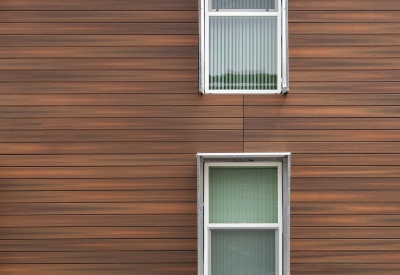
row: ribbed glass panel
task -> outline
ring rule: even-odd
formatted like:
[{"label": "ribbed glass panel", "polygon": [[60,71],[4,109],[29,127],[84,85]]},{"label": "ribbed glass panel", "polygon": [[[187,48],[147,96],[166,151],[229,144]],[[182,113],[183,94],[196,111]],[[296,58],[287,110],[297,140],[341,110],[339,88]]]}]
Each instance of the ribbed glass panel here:
[{"label": "ribbed glass panel", "polygon": [[210,167],[209,174],[209,223],[278,223],[278,189],[277,168],[273,167]]},{"label": "ribbed glass panel", "polygon": [[275,265],[276,261],[275,248],[275,230],[211,230],[211,275],[275,275]]},{"label": "ribbed glass panel", "polygon": [[209,90],[277,90],[277,85],[278,59],[277,17],[210,17],[209,49]]},{"label": "ribbed glass panel", "polygon": [[244,9],[242,10],[251,9],[261,9],[266,10],[271,9],[275,9],[275,0],[212,0],[212,9]]}]

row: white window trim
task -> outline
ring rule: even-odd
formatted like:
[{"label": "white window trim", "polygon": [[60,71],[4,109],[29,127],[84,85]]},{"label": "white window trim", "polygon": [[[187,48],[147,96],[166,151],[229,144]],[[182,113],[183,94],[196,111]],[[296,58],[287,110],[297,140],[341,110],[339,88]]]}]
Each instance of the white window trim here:
[{"label": "white window trim", "polygon": [[[199,93],[202,94],[286,94],[289,90],[289,77],[288,38],[288,0],[277,0],[277,10],[275,10],[260,12],[257,10],[249,10],[245,11],[235,10],[223,10],[217,11],[209,10],[209,4],[210,0],[199,0],[199,54]],[[278,90],[208,90],[209,83],[208,70],[209,72],[208,51],[208,40],[209,28],[208,23],[211,16],[256,16],[269,17],[273,16],[278,18],[278,37],[282,37],[278,41]]]},{"label": "white window trim", "polygon": [[[210,230],[216,228],[221,229],[225,228],[230,229],[275,229],[278,235],[277,242],[278,251],[277,264],[278,269],[276,274],[283,275],[290,275],[290,157],[291,153],[258,153],[216,154],[198,153],[197,158],[198,188],[198,275],[209,275],[209,242]],[[259,166],[268,167],[266,166],[278,167],[278,197],[280,201],[278,209],[279,217],[278,223],[248,224],[217,224],[208,222],[208,175],[209,167],[214,167],[216,166]]]}]

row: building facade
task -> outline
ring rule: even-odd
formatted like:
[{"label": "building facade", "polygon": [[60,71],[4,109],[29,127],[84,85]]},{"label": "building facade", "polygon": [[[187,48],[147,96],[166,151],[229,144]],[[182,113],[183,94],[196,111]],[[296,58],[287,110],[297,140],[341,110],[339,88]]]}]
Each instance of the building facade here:
[{"label": "building facade", "polygon": [[400,266],[400,2],[396,0],[289,0],[289,93],[269,95],[234,94],[199,94],[199,4],[197,0],[89,0],[85,1],[1,0],[0,5],[0,274],[81,275],[97,274],[198,275],[197,195],[197,153],[291,153],[290,236],[290,268],[292,275],[399,275]]}]

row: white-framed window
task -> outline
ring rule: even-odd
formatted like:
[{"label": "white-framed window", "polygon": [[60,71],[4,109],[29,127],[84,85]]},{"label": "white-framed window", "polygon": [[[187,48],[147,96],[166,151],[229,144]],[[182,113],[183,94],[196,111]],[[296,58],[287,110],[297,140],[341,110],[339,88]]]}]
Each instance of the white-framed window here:
[{"label": "white-framed window", "polygon": [[198,275],[290,275],[290,243],[290,153],[230,154],[211,154],[199,153],[197,156],[198,170]]},{"label": "white-framed window", "polygon": [[287,0],[200,0],[200,34],[199,45],[200,52],[199,59],[200,64],[199,87],[200,93],[251,94],[261,94],[286,93],[288,89],[288,50],[287,19]]}]

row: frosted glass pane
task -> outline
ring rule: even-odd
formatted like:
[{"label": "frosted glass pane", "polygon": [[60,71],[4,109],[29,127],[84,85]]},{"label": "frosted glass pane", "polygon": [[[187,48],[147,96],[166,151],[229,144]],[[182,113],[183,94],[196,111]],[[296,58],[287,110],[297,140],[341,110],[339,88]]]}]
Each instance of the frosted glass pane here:
[{"label": "frosted glass pane", "polygon": [[278,223],[278,190],[277,167],[209,167],[209,221],[212,223]]},{"label": "frosted glass pane", "polygon": [[277,17],[210,17],[209,50],[209,90],[277,90],[278,57]]},{"label": "frosted glass pane", "polygon": [[212,9],[244,9],[242,10],[251,9],[261,9],[266,10],[271,9],[275,9],[275,0],[212,0]]},{"label": "frosted glass pane", "polygon": [[276,261],[275,250],[275,230],[211,230],[211,275],[275,275],[275,265]]}]

